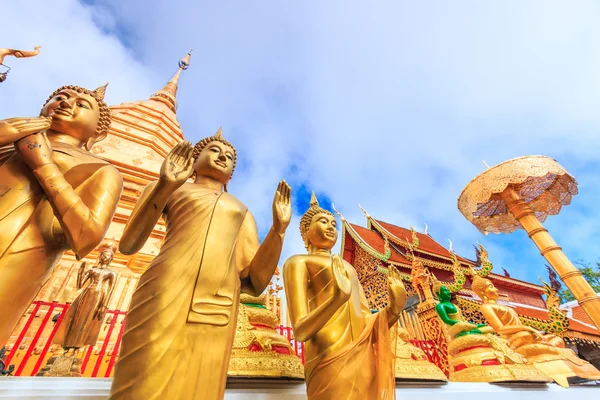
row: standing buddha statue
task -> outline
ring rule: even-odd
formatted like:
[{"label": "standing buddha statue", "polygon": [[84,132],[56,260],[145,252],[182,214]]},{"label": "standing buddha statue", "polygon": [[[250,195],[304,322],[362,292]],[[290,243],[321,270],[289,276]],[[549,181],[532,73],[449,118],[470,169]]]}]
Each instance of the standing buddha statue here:
[{"label": "standing buddha statue", "polygon": [[308,254],[294,255],[285,262],[283,269],[284,284],[289,313],[296,340],[305,342],[305,374],[308,400],[342,399],[370,399],[387,400],[395,398],[394,366],[389,331],[397,322],[406,300],[406,292],[397,269],[389,268],[388,283],[390,302],[387,308],[375,314],[371,313],[364,292],[353,266],[330,252],[337,240],[336,218],[332,213],[319,207],[313,192],[309,208],[301,218],[300,229]]},{"label": "standing buddha statue", "polygon": [[117,277],[117,273],[108,268],[117,250],[117,243],[112,240],[106,240],[99,247],[100,254],[96,263],[92,268],[86,269],[86,262],[81,264],[77,277],[77,289],[82,290],[67,310],[54,338],[53,343],[62,345],[66,352],[74,351],[86,345],[95,345],[111,297],[114,290]]},{"label": "standing buddha statue", "polygon": [[562,386],[568,386],[568,380],[572,377],[595,380],[600,380],[600,372],[594,366],[578,357],[573,350],[566,348],[563,340],[559,337],[539,331],[522,323],[517,313],[513,308],[497,303],[499,297],[498,290],[490,280],[476,275],[473,277],[472,289],[482,300],[481,311],[490,326],[503,338],[507,340],[511,348],[526,358],[531,363]]},{"label": "standing buddha statue", "polygon": [[91,91],[77,86],[64,86],[53,92],[42,108],[40,117],[22,118],[11,118],[0,121],[0,303],[5,304],[0,309],[0,346],[7,342],[13,329],[42,286],[48,275],[66,250],[72,250],[78,259],[83,258],[99,244],[104,237],[117,207],[123,185],[121,176],[115,167],[89,152],[94,143],[106,138],[111,120],[110,110],[103,100],[106,86]]},{"label": "standing buddha statue", "polygon": [[[177,144],[163,162],[159,179],[146,187],[132,212],[120,242],[121,254],[134,254],[143,246],[162,214],[166,222],[166,237],[159,253],[142,275],[130,303],[119,360],[116,366],[109,399],[186,399],[221,400],[224,395],[227,374],[236,328],[237,313],[241,292],[259,296],[268,285],[277,267],[285,232],[291,219],[290,188],[284,180],[279,183],[273,203],[273,224],[261,245],[259,241],[256,223],[252,215],[242,203],[226,191],[236,163],[236,151],[219,130],[215,135],[201,140],[193,147],[189,142]],[[194,182],[186,182],[193,175]]]}]

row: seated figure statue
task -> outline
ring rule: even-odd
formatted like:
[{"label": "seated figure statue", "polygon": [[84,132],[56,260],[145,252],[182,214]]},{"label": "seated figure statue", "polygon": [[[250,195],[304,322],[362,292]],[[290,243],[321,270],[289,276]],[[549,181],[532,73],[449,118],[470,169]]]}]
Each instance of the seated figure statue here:
[{"label": "seated figure statue", "polygon": [[516,381],[529,382],[549,382],[550,380],[533,366],[527,364],[527,360],[510,349],[505,341],[495,335],[492,328],[484,324],[476,324],[466,321],[462,315],[460,308],[451,303],[452,292],[438,281],[434,287],[434,292],[440,301],[436,307],[436,312],[445,325],[449,337],[448,350],[448,356],[450,367],[450,380],[462,382],[512,382]]},{"label": "seated figure statue", "polygon": [[390,295],[390,305],[376,314],[371,313],[364,292],[353,266],[330,252],[337,240],[336,218],[332,213],[319,207],[313,192],[309,210],[301,218],[300,229],[308,254],[294,255],[284,263],[283,276],[289,313],[296,340],[305,342],[305,375],[308,400],[344,399],[349,400],[368,399],[389,400],[395,398],[394,370],[389,331],[397,322],[406,300],[406,292],[398,271],[394,268],[389,269],[388,288]]},{"label": "seated figure statue", "polygon": [[600,379],[600,372],[589,363],[577,357],[573,350],[565,348],[565,344],[563,340],[555,335],[547,334],[525,325],[521,322],[517,313],[513,308],[496,303],[499,297],[497,289],[490,280],[475,275],[473,280],[472,289],[481,299],[482,303],[481,310],[490,326],[503,338],[507,340],[511,348],[526,358],[538,368],[562,386],[568,386],[568,378],[575,377],[596,380]]}]

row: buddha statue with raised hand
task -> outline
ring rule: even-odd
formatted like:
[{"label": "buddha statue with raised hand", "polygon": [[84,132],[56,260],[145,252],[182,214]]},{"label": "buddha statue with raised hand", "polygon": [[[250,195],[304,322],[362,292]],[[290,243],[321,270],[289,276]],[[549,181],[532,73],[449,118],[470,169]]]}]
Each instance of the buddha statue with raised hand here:
[{"label": "buddha statue with raised hand", "polygon": [[497,303],[499,297],[498,290],[490,280],[477,275],[473,277],[472,290],[482,299],[481,311],[488,323],[500,336],[508,341],[511,348],[523,356],[530,362],[562,386],[568,386],[568,379],[572,377],[595,380],[600,380],[600,372],[594,366],[578,357],[573,350],[565,348],[565,342],[557,336],[539,331],[522,323],[517,313],[513,308]]},{"label": "buddha statue with raised hand", "polygon": [[133,254],[140,250],[150,235],[159,218],[163,216],[166,222],[166,236],[160,252],[142,275],[132,298],[109,399],[223,400],[228,369],[236,328],[237,313],[241,292],[258,297],[268,285],[277,267],[285,233],[291,218],[291,189],[285,181],[279,182],[272,205],[273,224],[261,245],[254,217],[241,202],[227,192],[227,185],[233,173],[236,161],[236,151],[219,130],[215,135],[199,141],[194,147],[188,142],[176,145],[163,161],[159,179],[146,187],[132,212],[120,242],[120,251],[124,254]]},{"label": "buddha statue with raised hand", "polygon": [[36,295],[50,272],[66,250],[72,250],[78,259],[85,257],[102,241],[115,213],[123,186],[121,175],[111,164],[89,152],[94,144],[106,137],[111,121],[111,113],[104,100],[106,85],[93,91],[76,86],[63,86],[50,95],[38,117],[22,118],[11,118],[0,121],[0,303],[5,304],[0,309],[0,347],[7,342],[13,329]]},{"label": "buddha statue with raised hand", "polygon": [[332,213],[320,207],[313,192],[309,208],[300,220],[300,230],[308,254],[294,255],[285,262],[283,269],[284,284],[289,313],[296,340],[305,342],[305,374],[308,400],[351,399],[370,399],[387,400],[395,398],[395,383],[390,334],[390,327],[395,325],[406,301],[406,292],[397,270],[390,268],[388,277],[389,285],[390,303],[387,308],[375,314],[371,313],[364,292],[353,266],[330,252],[337,240],[336,218]]}]

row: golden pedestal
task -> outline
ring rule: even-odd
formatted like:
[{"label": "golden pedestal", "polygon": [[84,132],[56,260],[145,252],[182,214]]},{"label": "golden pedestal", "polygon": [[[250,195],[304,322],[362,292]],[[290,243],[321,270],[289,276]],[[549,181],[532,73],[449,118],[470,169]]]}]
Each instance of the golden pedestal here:
[{"label": "golden pedestal", "polygon": [[264,306],[265,300],[264,294],[259,297],[253,297],[242,293],[238,314],[237,329],[234,341],[231,359],[227,376],[252,377],[269,377],[304,378],[304,372],[302,363],[287,339],[276,331],[279,322],[275,314]]},{"label": "golden pedestal", "polygon": [[45,366],[40,369],[36,376],[59,377],[81,377],[82,358],[78,358],[76,354],[53,356],[49,358]]}]

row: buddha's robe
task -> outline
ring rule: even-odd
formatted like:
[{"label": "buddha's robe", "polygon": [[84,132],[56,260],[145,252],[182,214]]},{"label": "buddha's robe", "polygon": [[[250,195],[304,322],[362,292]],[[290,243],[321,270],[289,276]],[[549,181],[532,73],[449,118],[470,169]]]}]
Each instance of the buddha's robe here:
[{"label": "buddha's robe", "polygon": [[0,150],[0,301],[3,305],[0,309],[0,347],[6,344],[14,328],[43,285],[52,269],[66,250],[73,250],[79,259],[84,257],[96,247],[104,237],[117,207],[123,185],[122,178],[116,169],[107,162],[74,146],[62,143],[53,143],[53,163],[42,167],[33,173],[13,147],[5,146]]},{"label": "buddha's robe", "polygon": [[191,184],[185,184],[171,195],[163,212],[167,228],[165,240],[159,254],[143,274],[134,293],[127,317],[119,360],[116,366],[110,396],[111,400],[137,399],[202,400],[221,400],[224,395],[227,373],[236,327],[237,312],[241,288],[249,274],[249,267],[259,247],[258,233],[254,219],[243,204],[227,193],[219,193]]},{"label": "buddha's robe", "polygon": [[[394,356],[391,349],[390,330],[386,312],[382,311],[376,314],[371,314],[366,297],[353,268],[348,263],[343,262],[352,286],[350,298],[334,315],[315,337],[309,340],[305,346],[306,355],[305,372],[308,400],[359,400],[366,399],[395,400],[395,379]],[[316,298],[322,296],[334,283],[331,267],[309,272],[310,279],[320,283],[310,282],[308,291],[314,295],[309,300],[309,308],[316,308],[321,301],[315,302]],[[336,340],[323,349],[323,335]],[[357,333],[355,327],[362,325],[363,329]],[[339,331],[340,325],[345,327],[343,331]],[[356,321],[357,316],[363,320]]]}]

